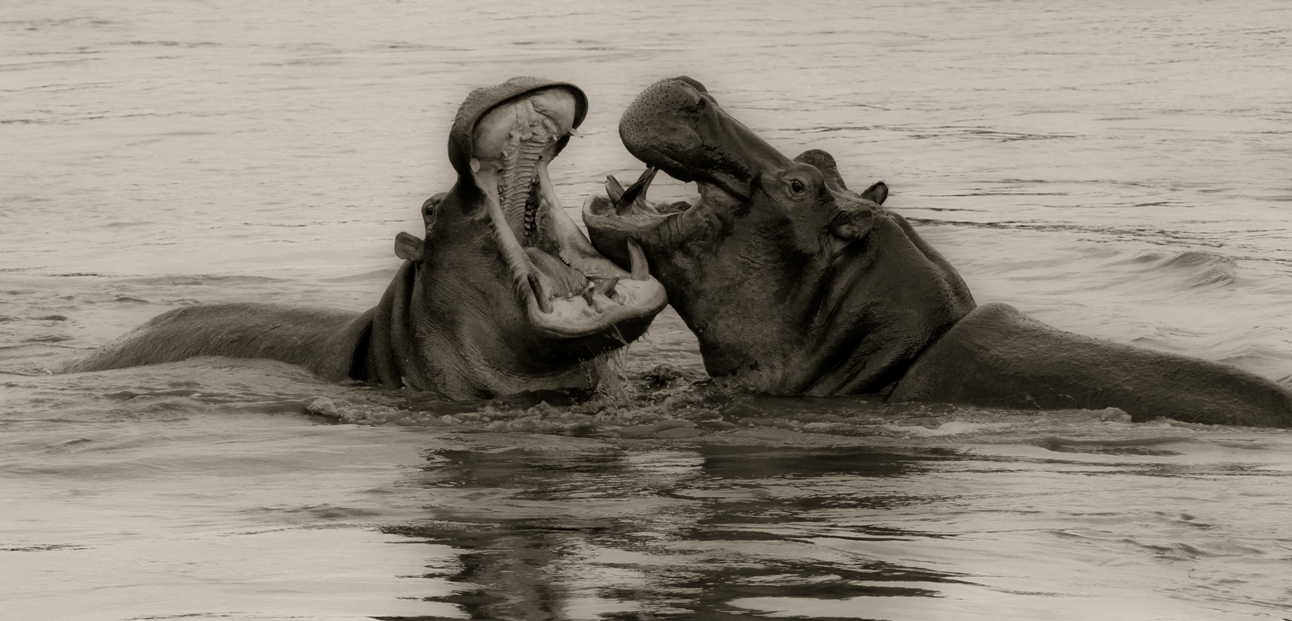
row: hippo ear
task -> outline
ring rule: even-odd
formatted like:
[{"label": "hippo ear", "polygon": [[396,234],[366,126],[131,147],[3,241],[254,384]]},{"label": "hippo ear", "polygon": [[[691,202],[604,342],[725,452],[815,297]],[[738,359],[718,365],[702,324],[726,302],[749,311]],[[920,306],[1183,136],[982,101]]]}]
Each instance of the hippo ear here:
[{"label": "hippo ear", "polygon": [[794,158],[794,162],[809,164],[815,167],[820,171],[828,186],[837,190],[848,190],[840,174],[835,160],[828,152],[818,149],[811,149]]},{"label": "hippo ear", "polygon": [[396,236],[394,247],[396,255],[401,259],[416,262],[420,261],[423,257],[423,240],[406,232],[401,232]]},{"label": "hippo ear", "polygon": [[861,193],[861,197],[876,203],[882,205],[886,199],[888,194],[888,187],[882,180],[872,185]]}]

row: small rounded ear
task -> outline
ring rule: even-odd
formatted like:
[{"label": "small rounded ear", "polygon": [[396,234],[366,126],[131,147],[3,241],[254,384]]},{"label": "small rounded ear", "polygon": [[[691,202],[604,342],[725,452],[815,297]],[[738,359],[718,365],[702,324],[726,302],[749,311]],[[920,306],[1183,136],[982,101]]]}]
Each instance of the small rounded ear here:
[{"label": "small rounded ear", "polygon": [[888,187],[882,180],[872,185],[861,193],[861,197],[876,203],[882,205],[886,199],[888,194]]},{"label": "small rounded ear", "polygon": [[870,208],[852,208],[839,208],[836,213],[831,219],[830,228],[831,234],[841,239],[851,241],[865,236],[874,226],[874,214]]},{"label": "small rounded ear", "polygon": [[401,232],[396,236],[394,247],[396,256],[404,260],[416,262],[420,261],[423,257],[423,240],[406,232]]},{"label": "small rounded ear", "polygon": [[838,170],[836,162],[832,155],[821,149],[811,149],[795,157],[793,161],[814,166],[820,171],[828,186],[837,190],[848,190]]}]

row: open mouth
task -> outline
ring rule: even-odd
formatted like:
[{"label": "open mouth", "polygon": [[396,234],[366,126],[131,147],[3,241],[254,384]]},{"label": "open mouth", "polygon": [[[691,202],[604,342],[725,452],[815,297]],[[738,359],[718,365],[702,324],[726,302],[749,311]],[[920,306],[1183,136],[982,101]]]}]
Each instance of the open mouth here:
[{"label": "open mouth", "polygon": [[646,194],[660,168],[648,163],[645,170],[635,182],[626,188],[613,176],[607,176],[605,196],[592,196],[585,200],[583,207],[583,217],[596,247],[606,255],[623,263],[633,258],[620,252],[620,248],[635,248],[642,244],[649,248],[656,244],[675,245],[684,242],[689,234],[705,230],[707,226],[702,222],[714,208],[721,209],[738,205],[739,201],[736,194],[727,190],[722,183],[707,179],[694,179],[699,195],[688,200],[652,203],[646,200]]},{"label": "open mouth", "polygon": [[607,330],[622,321],[653,317],[668,302],[662,285],[650,277],[644,252],[625,248],[631,269],[623,270],[597,252],[560,205],[548,172],[548,165],[574,130],[577,105],[574,96],[563,88],[550,88],[512,99],[490,110],[475,124],[470,165],[475,182],[485,196],[485,206],[495,239],[513,276],[515,293],[534,327],[557,337],[578,337]]}]

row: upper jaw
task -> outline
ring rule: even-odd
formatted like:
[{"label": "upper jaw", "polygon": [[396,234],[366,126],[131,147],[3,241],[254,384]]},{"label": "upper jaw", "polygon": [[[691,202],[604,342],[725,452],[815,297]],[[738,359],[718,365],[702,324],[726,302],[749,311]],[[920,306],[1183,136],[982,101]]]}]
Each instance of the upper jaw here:
[{"label": "upper jaw", "polygon": [[656,251],[663,251],[681,243],[698,225],[698,221],[714,211],[725,211],[738,205],[742,199],[725,188],[726,184],[707,178],[695,178],[699,195],[690,200],[671,203],[652,203],[645,198],[650,184],[659,168],[649,164],[637,182],[625,189],[614,176],[607,176],[606,196],[593,195],[584,200],[582,215],[594,245],[601,253],[622,265],[629,265],[627,250],[630,240],[644,249],[647,256],[658,256]]},{"label": "upper jaw", "polygon": [[648,275],[644,256],[639,256],[641,265],[625,271],[598,253],[561,207],[546,167],[556,153],[560,142],[574,130],[574,99],[561,89],[551,89],[503,103],[488,112],[476,125],[470,164],[473,179],[484,197],[484,215],[491,227],[493,237],[511,274],[513,289],[532,327],[551,338],[570,339],[610,332],[623,322],[647,322],[668,303],[663,286]]},{"label": "upper jaw", "polygon": [[727,114],[701,84],[685,75],[658,81],[646,88],[624,111],[619,126],[621,139],[627,151],[650,166],[656,167],[677,179],[711,184],[735,199],[748,199],[751,183],[760,171],[785,169],[792,162],[737,119]]}]

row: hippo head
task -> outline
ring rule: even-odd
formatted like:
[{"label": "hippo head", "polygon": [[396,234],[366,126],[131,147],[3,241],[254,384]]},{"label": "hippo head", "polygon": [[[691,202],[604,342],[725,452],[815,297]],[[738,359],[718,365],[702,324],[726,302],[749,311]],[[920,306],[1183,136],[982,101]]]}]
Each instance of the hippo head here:
[{"label": "hippo head", "polygon": [[396,241],[396,254],[412,263],[408,309],[411,338],[420,355],[402,356],[425,367],[401,378],[407,384],[460,398],[487,396],[527,390],[585,385],[596,380],[592,360],[640,336],[667,301],[663,286],[649,275],[644,263],[623,270],[597,252],[561,206],[548,173],[548,164],[560,153],[587,112],[586,96],[576,86],[531,78],[515,78],[503,84],[471,92],[459,110],[449,138],[449,158],[459,177],[452,191],[432,197],[422,206],[426,241],[402,232]]},{"label": "hippo head", "polygon": [[[897,380],[924,348],[974,307],[973,299],[957,272],[898,215],[881,207],[888,189],[881,181],[859,195],[847,189],[830,154],[815,149],[790,160],[725,112],[698,81],[683,77],[660,81],[644,91],[623,114],[619,131],[626,148],[648,166],[646,173],[626,191],[611,177],[605,196],[585,200],[583,214],[593,245],[617,262],[647,264],[666,289],[671,303],[697,336],[708,372],[715,376],[736,376],[747,388],[773,394],[849,394],[882,392]],[[700,197],[689,202],[651,205],[644,200],[645,190],[657,169],[679,180],[696,182]]]}]

